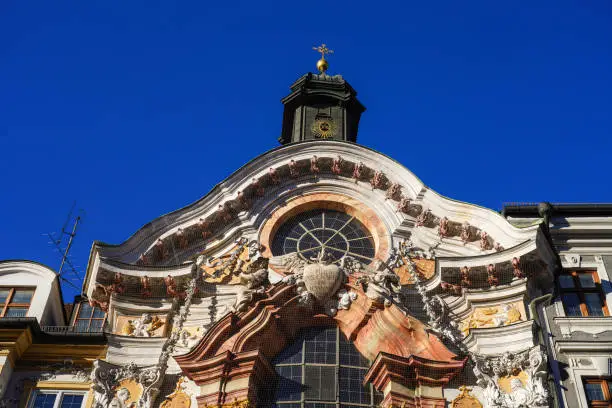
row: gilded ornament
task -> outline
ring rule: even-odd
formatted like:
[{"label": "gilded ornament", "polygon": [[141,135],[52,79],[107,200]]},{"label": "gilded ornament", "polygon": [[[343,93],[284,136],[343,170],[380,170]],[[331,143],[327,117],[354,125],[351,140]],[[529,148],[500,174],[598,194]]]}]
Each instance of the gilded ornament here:
[{"label": "gilded ornament", "polygon": [[314,50],[320,53],[321,53],[321,58],[317,63],[317,68],[321,74],[326,73],[324,72],[328,70],[329,65],[326,59],[325,60],[325,55],[334,53],[334,51],[328,48],[327,48],[326,44],[321,44],[321,45],[317,47],[313,47],[313,51]]},{"label": "gilded ornament", "polygon": [[185,391],[184,386],[185,380],[182,378],[180,378],[173,393],[172,393],[166,397],[165,401],[160,404],[160,408],[191,408],[191,398]]},{"label": "gilded ornament", "polygon": [[505,304],[494,307],[490,307],[476,308],[463,322],[462,331],[466,336],[471,328],[487,328],[505,326],[521,321],[522,319],[521,313],[515,304]]},{"label": "gilded ornament", "polygon": [[461,393],[453,400],[451,404],[451,408],[482,408],[483,406],[477,398],[469,393],[473,390],[469,388],[468,389],[465,385],[461,385],[459,389]]},{"label": "gilded ornament", "polygon": [[325,139],[330,138],[336,135],[337,128],[332,118],[327,117],[325,118],[320,118],[315,120],[312,126],[311,130],[313,135],[317,138]]}]

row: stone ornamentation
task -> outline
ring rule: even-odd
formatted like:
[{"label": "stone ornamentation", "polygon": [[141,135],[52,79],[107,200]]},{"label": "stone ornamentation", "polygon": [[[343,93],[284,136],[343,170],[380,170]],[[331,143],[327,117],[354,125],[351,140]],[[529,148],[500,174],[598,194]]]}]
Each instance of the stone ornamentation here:
[{"label": "stone ornamentation", "polygon": [[345,257],[336,264],[332,262],[323,249],[316,259],[312,259],[310,262],[302,259],[296,254],[287,255],[271,260],[271,263],[283,265],[289,274],[282,279],[285,284],[296,284],[296,290],[300,297],[300,303],[310,307],[317,305],[321,305],[329,316],[335,316],[338,310],[342,309],[347,310],[357,297],[356,293],[341,289],[348,275],[359,271],[367,272],[364,266],[352,257]]},{"label": "stone ornamentation", "polygon": [[250,208],[252,203],[251,204],[251,200],[241,191],[238,191],[237,196],[237,200],[242,210],[246,210]]},{"label": "stone ornamentation", "polygon": [[114,276],[112,286],[112,291],[119,294],[123,294],[125,291],[125,287],[123,283],[123,276],[119,273],[115,273]]},{"label": "stone ornamentation", "polygon": [[433,296],[429,296],[425,287],[422,283],[421,279],[416,269],[416,265],[409,259],[409,270],[414,280],[416,288],[423,302],[423,308],[428,317],[428,323],[434,331],[454,344],[464,352],[468,351],[461,341],[461,335],[456,323],[449,315],[448,307],[442,298],[437,295]]},{"label": "stone ornamentation", "polygon": [[472,237],[470,224],[466,221],[462,225],[460,236],[461,239],[464,245],[465,245],[471,241]]},{"label": "stone ornamentation", "polygon": [[397,206],[397,210],[400,212],[407,214],[410,212],[411,199],[407,197],[401,197],[401,198]]},{"label": "stone ornamentation", "polygon": [[387,264],[381,261],[376,261],[376,269],[357,279],[357,283],[361,284],[367,297],[387,307],[391,306],[393,302],[401,303],[400,295],[401,291],[401,287],[399,283],[399,276],[392,271]]},{"label": "stone ornamentation", "polygon": [[320,173],[319,160],[317,156],[315,154],[310,160],[310,172],[315,175],[319,174]]},{"label": "stone ornamentation", "polygon": [[461,282],[460,281],[461,286],[462,286],[466,287],[471,285],[471,281],[469,275],[469,273],[470,269],[466,266],[460,268]]},{"label": "stone ornamentation", "polygon": [[166,291],[167,295],[173,298],[175,298],[184,299],[186,295],[184,291],[179,291],[178,288],[176,281],[173,276],[169,275],[165,278],[164,277],[164,282],[166,286]]},{"label": "stone ornamentation", "polygon": [[90,307],[98,307],[102,310],[106,312],[108,310],[108,306],[110,301],[110,296],[113,294],[112,285],[107,286],[99,284],[96,284],[95,288],[89,300]]},{"label": "stone ornamentation", "polygon": [[354,165],[352,177],[353,178],[357,181],[358,181],[363,178],[365,166],[363,162],[359,162]]},{"label": "stone ornamentation", "polygon": [[203,240],[205,240],[211,237],[212,236],[212,232],[210,231],[211,223],[208,221],[201,218],[200,219],[197,225],[200,232]]},{"label": "stone ornamentation", "polygon": [[433,216],[431,211],[430,209],[426,209],[423,211],[417,216],[416,221],[416,227],[420,227],[424,226],[430,222]]},{"label": "stone ornamentation", "polygon": [[449,221],[447,217],[444,217],[440,219],[438,231],[438,235],[442,238],[448,237],[450,234],[450,230]]},{"label": "stone ornamentation", "polygon": [[511,262],[513,270],[513,274],[516,279],[520,279],[524,278],[524,274],[521,268],[521,266],[520,261],[518,257],[514,257]]},{"label": "stone ornamentation", "polygon": [[480,236],[480,247],[482,251],[490,250],[492,248],[488,235],[485,231],[481,231]]},{"label": "stone ornamentation", "polygon": [[245,312],[251,304],[265,292],[265,289],[268,283],[268,278],[267,263],[265,268],[259,269],[253,272],[247,271],[240,274],[241,283],[242,283],[238,290],[236,302],[233,308],[236,312]]},{"label": "stone ornamentation", "polygon": [[156,331],[160,328],[164,326],[164,322],[157,316],[152,316],[148,313],[143,313],[140,319],[134,320],[128,320],[127,324],[122,328],[122,334],[127,335],[134,337],[150,337],[154,336]]},{"label": "stone ornamentation", "polygon": [[462,287],[459,285],[450,284],[450,283],[443,281],[441,281],[440,286],[442,290],[446,292],[456,296],[460,296],[462,292]]},{"label": "stone ornamentation", "polygon": [[270,169],[269,167],[269,174],[268,172],[271,182],[274,184],[279,184],[280,182],[280,178],[278,174],[276,169],[271,167]]},{"label": "stone ornamentation", "polygon": [[393,183],[388,189],[385,195],[387,199],[396,200],[396,201],[401,199],[402,198],[401,189],[401,185],[398,183]]},{"label": "stone ornamentation", "polygon": [[387,179],[385,175],[382,171],[376,171],[370,182],[371,185],[373,189],[384,189],[387,184]]},{"label": "stone ornamentation", "polygon": [[[110,364],[100,360],[94,361],[94,366],[91,374],[92,388],[94,395],[93,408],[149,408],[157,395],[163,379],[163,373],[159,367],[155,366],[148,368],[139,368],[133,362],[121,367]],[[142,386],[142,393],[137,403],[127,403],[132,396],[129,390],[125,387],[120,387],[120,383],[126,380],[132,380]]]},{"label": "stone ornamentation", "polygon": [[[104,408],[113,407],[122,408],[126,407],[135,408],[152,408],[159,393],[168,365],[168,361],[177,346],[184,323],[189,313],[193,297],[197,289],[197,283],[200,277],[200,267],[204,259],[200,256],[191,267],[191,278],[187,286],[184,304],[179,308],[179,302],[175,302],[175,309],[178,309],[173,320],[173,325],[175,329],[165,341],[157,364],[150,367],[138,367],[135,363],[131,362],[124,366],[118,366],[96,359],[91,375],[92,384],[91,388],[94,393],[92,408]],[[123,380],[132,380],[142,387],[142,392],[136,403],[125,406],[130,397],[129,393],[124,392],[123,388],[117,389]]]},{"label": "stone ornamentation", "polygon": [[496,286],[499,284],[499,280],[497,276],[496,271],[495,265],[491,264],[490,263],[487,267],[487,281],[490,286]]},{"label": "stone ornamentation", "polygon": [[140,278],[141,288],[141,296],[146,299],[152,296],[152,293],[150,279],[147,275],[145,275]]},{"label": "stone ornamentation", "polygon": [[292,159],[288,164],[290,176],[294,178],[297,178],[299,175],[299,171],[298,166],[295,160]]},{"label": "stone ornamentation", "polygon": [[185,388],[186,382],[184,378],[180,378],[177,384],[175,390],[171,394],[166,397],[165,401],[160,404],[160,408],[191,408],[191,396],[187,393]]},{"label": "stone ornamentation", "polygon": [[265,196],[265,189],[261,182],[261,181],[262,180],[253,178],[252,181],[251,186],[256,196],[261,197]]},{"label": "stone ornamentation", "polygon": [[186,235],[183,229],[184,228],[178,228],[176,235],[177,240],[180,248],[183,249],[187,248],[188,244],[189,243]]},{"label": "stone ornamentation", "polygon": [[260,247],[258,241],[251,241],[243,237],[237,240],[232,248],[225,253],[217,257],[210,257],[201,265],[202,275],[205,282],[211,283],[240,284],[241,282],[240,274],[247,271],[250,265],[261,258]]},{"label": "stone ornamentation", "polygon": [[[478,381],[478,385],[484,389],[485,407],[490,408],[541,408],[548,407],[549,394],[544,384],[547,373],[545,352],[538,346],[519,353],[511,353],[507,352],[497,357],[471,356],[474,363],[473,369]],[[509,382],[509,388],[500,386],[504,381]]]},{"label": "stone ornamentation", "polygon": [[523,320],[520,312],[514,304],[505,304],[494,307],[490,307],[476,308],[462,324],[462,332],[466,335],[469,333],[470,329],[477,328],[485,328],[505,326],[518,322]]},{"label": "stone ornamentation", "polygon": [[333,160],[332,169],[332,173],[336,175],[340,175],[342,174],[342,170],[344,163],[344,159],[339,155]]}]

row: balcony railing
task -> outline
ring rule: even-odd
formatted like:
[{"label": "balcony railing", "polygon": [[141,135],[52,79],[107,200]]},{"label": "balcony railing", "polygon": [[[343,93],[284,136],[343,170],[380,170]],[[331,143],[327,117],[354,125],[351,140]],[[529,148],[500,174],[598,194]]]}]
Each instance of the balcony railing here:
[{"label": "balcony railing", "polygon": [[67,326],[66,326],[41,326],[41,330],[46,333],[54,335],[99,335],[103,333],[103,328],[101,327],[96,328],[96,327]]}]

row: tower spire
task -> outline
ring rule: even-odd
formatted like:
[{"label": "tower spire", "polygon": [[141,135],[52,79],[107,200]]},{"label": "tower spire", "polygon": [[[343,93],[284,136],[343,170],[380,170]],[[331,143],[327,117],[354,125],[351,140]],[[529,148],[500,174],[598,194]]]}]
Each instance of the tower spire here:
[{"label": "tower spire", "polygon": [[325,73],[329,66],[325,56],[334,53],[325,43],[311,48],[322,55],[317,64],[318,74],[310,73],[303,76],[291,85],[291,93],[282,100],[284,111],[281,135],[278,140],[282,144],[314,139],[327,140],[336,140],[356,142],[359,120],[365,108],[356,97],[356,92],[340,74],[331,76]]},{"label": "tower spire", "polygon": [[320,53],[321,53],[321,58],[317,63],[317,68],[321,74],[325,73],[328,69],[329,65],[325,57],[328,54],[332,54],[335,52],[327,47],[325,43],[322,43],[321,45],[317,47],[313,47],[313,51],[314,50]]}]

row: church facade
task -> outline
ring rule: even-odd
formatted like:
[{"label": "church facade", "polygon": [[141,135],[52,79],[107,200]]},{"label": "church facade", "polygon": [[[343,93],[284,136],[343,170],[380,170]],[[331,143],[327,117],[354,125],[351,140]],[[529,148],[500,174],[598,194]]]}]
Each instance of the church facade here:
[{"label": "church facade", "polygon": [[121,245],[93,244],[81,296],[70,309],[62,303],[58,276],[46,266],[26,261],[0,261],[0,300],[4,301],[0,324],[0,406],[53,408],[202,407],[356,408],[361,407],[612,407],[612,320],[607,306],[612,299],[612,205],[508,205],[502,213],[440,196],[394,159],[357,143],[359,119],[365,110],[353,88],[340,75],[328,76],[324,44],[318,72],[298,78],[285,98],[280,147],[260,155],[230,175],[201,200],[150,222]]}]

